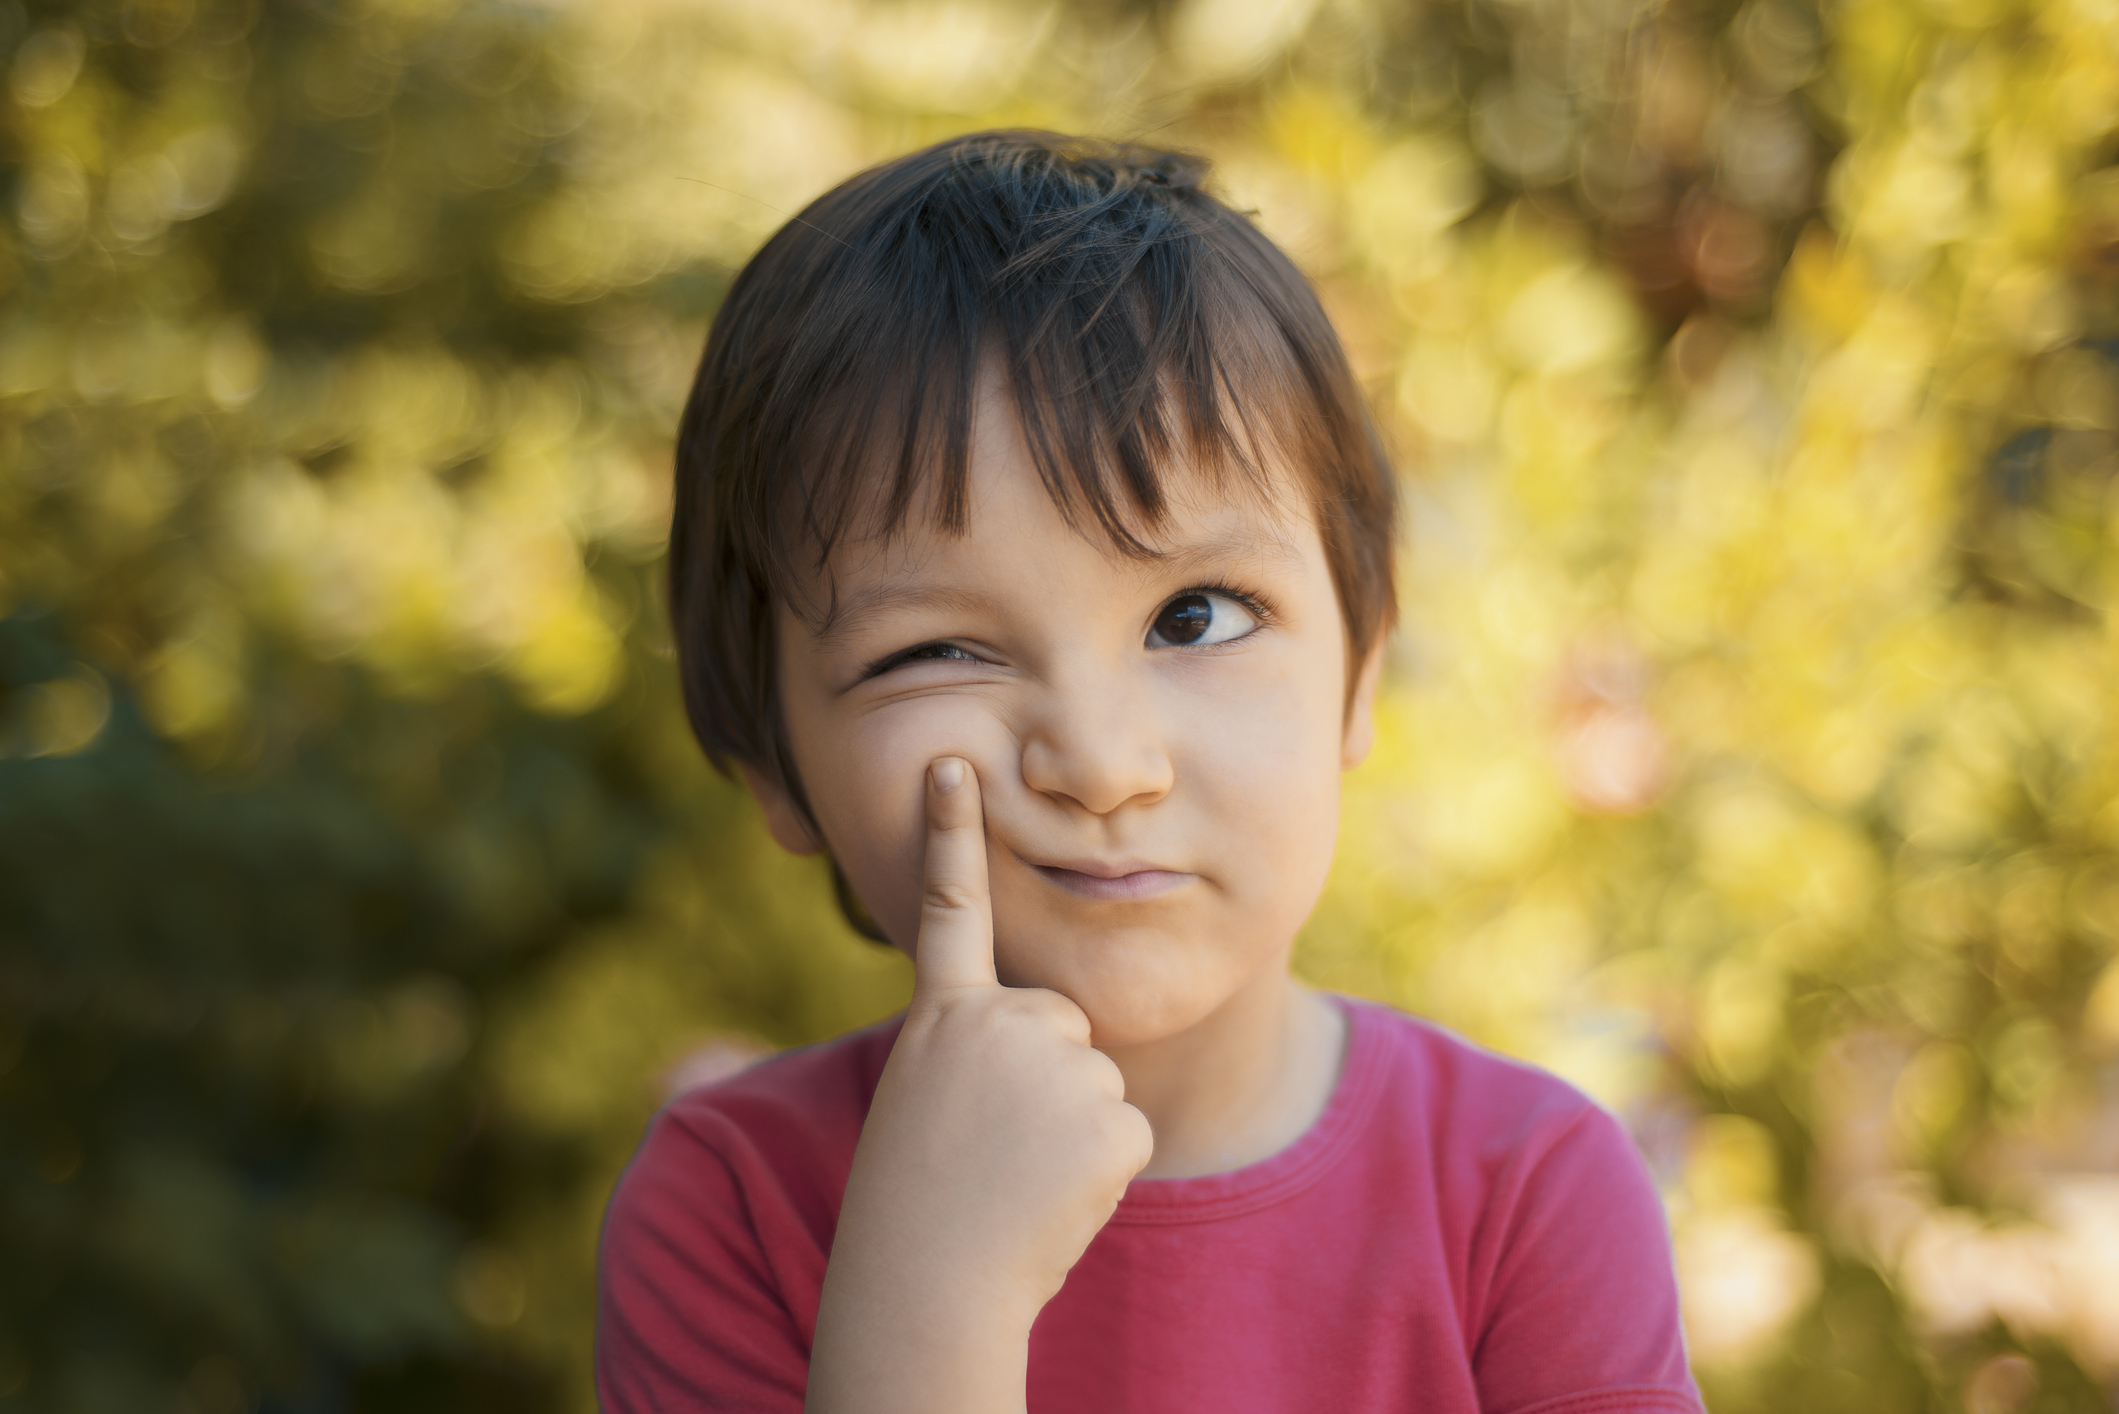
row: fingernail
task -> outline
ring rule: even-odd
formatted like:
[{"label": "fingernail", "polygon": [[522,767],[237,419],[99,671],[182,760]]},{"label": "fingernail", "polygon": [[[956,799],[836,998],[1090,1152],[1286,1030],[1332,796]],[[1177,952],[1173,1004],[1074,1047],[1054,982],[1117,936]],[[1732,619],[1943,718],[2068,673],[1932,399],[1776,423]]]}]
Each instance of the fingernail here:
[{"label": "fingernail", "polygon": [[964,776],[964,763],[960,758],[950,757],[937,760],[931,767],[931,774],[937,790],[945,793],[954,790],[962,783]]}]

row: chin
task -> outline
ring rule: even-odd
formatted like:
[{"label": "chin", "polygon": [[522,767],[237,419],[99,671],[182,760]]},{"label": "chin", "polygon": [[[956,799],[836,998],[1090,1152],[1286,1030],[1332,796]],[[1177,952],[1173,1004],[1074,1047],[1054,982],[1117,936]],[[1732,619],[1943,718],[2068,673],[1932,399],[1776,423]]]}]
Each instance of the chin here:
[{"label": "chin", "polygon": [[1249,981],[1257,966],[1269,965],[1263,956],[1252,967],[1223,949],[1192,946],[1152,929],[1098,932],[1086,939],[1016,949],[1004,943],[997,951],[1001,981],[1010,985],[1043,987],[1064,995],[1081,1007],[1092,1025],[1092,1044],[1106,1050],[1157,1042],[1179,1034],[1207,1019]]}]

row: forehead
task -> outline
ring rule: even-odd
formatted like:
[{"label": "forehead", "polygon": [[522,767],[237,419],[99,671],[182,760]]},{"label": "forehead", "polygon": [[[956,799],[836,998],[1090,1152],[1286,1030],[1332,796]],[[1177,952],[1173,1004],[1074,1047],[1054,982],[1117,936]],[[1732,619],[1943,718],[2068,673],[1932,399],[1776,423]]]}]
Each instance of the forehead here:
[{"label": "forehead", "polygon": [[905,514],[894,522],[871,512],[830,547],[787,606],[819,636],[838,637],[895,608],[984,598],[997,586],[1024,582],[1049,588],[1100,586],[1122,593],[1128,586],[1237,573],[1271,576],[1298,572],[1323,555],[1301,479],[1276,458],[1260,457],[1256,475],[1174,458],[1158,477],[1163,503],[1153,518],[1131,506],[1119,535],[1067,506],[1064,483],[1055,488],[1041,474],[1007,402],[996,393],[981,398],[969,445],[961,519],[952,525],[939,504],[944,493],[933,480],[922,484]]}]

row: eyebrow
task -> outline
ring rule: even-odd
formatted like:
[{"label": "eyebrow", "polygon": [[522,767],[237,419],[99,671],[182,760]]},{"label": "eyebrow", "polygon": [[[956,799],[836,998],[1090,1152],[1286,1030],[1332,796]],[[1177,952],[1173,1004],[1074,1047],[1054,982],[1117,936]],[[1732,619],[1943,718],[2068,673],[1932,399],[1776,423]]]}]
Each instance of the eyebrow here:
[{"label": "eyebrow", "polygon": [[866,594],[854,604],[834,603],[813,630],[813,636],[820,643],[829,645],[850,637],[868,622],[895,612],[935,609],[969,612],[983,606],[984,600],[975,594],[943,586],[923,586],[916,583],[903,583]]},{"label": "eyebrow", "polygon": [[[902,582],[877,588],[850,604],[837,597],[811,632],[818,643],[831,646],[852,636],[873,620],[895,613],[937,609],[970,612],[986,606],[983,597],[957,588]],[[1290,570],[1302,565],[1302,552],[1292,539],[1276,532],[1257,533],[1231,530],[1139,559],[1138,564],[1166,575],[1173,572],[1185,576],[1205,573],[1234,560],[1256,561],[1262,569]]]},{"label": "eyebrow", "polygon": [[1163,570],[1187,574],[1207,571],[1230,561],[1255,561],[1265,568],[1288,570],[1299,568],[1303,559],[1300,548],[1292,538],[1273,528],[1258,531],[1230,530],[1158,554],[1141,562]]}]

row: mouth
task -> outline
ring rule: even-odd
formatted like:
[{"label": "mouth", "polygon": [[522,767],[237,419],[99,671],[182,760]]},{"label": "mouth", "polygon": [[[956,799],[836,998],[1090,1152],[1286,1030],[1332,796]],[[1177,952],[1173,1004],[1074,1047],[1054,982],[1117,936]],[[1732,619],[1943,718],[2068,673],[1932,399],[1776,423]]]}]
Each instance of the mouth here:
[{"label": "mouth", "polygon": [[1194,878],[1193,874],[1164,869],[1133,861],[1072,860],[1063,865],[1032,865],[1037,873],[1058,886],[1083,898],[1100,901],[1136,901],[1154,898],[1173,890]]}]

